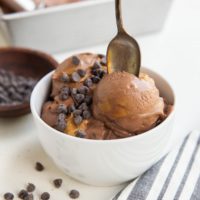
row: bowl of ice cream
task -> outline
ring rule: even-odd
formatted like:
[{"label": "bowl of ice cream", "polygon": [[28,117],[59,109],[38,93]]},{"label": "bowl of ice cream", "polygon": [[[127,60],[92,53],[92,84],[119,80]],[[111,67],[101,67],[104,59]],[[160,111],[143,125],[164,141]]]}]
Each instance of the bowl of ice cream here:
[{"label": "bowl of ice cream", "polygon": [[62,63],[55,71],[48,74],[38,82],[31,96],[31,108],[38,131],[39,140],[47,154],[52,158],[56,165],[68,175],[82,182],[93,185],[104,186],[116,185],[131,180],[141,174],[158,161],[163,156],[167,153],[171,140],[174,115],[175,98],[173,90],[169,83],[161,76],[155,72],[146,68],[142,68],[139,78],[125,72],[115,72],[111,74],[107,74],[106,69],[105,56],[86,53],[70,57]]}]

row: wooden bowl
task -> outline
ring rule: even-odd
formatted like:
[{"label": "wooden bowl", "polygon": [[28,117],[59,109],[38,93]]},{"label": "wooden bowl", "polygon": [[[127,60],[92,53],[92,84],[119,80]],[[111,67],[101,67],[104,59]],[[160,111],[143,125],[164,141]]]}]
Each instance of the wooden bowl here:
[{"label": "wooden bowl", "polygon": [[[23,48],[19,48],[9,47],[7,48],[0,48],[0,68],[11,71],[15,74],[17,75],[21,75],[25,77],[29,77],[33,78],[37,81],[41,78],[46,74],[56,68],[58,64],[56,60],[49,55],[45,53],[39,51]],[[30,102],[26,102],[28,103],[24,103],[16,105],[0,105],[0,117],[14,117],[22,115],[30,112]]]}]

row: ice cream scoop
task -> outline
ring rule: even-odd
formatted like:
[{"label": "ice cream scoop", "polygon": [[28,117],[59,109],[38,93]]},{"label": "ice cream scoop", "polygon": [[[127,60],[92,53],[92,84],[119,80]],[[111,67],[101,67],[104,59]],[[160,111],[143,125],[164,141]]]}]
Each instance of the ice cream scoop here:
[{"label": "ice cream scoop", "polygon": [[163,98],[159,97],[159,92],[155,85],[154,80],[145,74],[140,74],[139,78],[129,73],[125,72],[114,72],[107,75],[100,81],[95,90],[93,98],[93,114],[95,118],[103,122],[118,135],[122,137],[130,135],[134,135],[145,131],[155,126],[157,122],[165,116],[164,111],[165,104]]}]

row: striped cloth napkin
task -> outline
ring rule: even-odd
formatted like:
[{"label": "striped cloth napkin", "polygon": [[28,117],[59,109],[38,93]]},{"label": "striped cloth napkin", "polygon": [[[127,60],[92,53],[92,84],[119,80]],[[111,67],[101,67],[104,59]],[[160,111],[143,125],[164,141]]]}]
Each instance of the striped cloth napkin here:
[{"label": "striped cloth napkin", "polygon": [[163,158],[147,171],[131,183],[115,197],[114,196],[113,200],[200,200],[200,133],[197,131],[193,131],[184,139],[182,143],[173,149],[168,155]]}]

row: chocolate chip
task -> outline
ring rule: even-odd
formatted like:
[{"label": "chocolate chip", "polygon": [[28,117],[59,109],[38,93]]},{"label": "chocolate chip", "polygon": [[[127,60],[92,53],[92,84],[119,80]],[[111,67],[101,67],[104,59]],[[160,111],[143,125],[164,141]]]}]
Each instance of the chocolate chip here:
[{"label": "chocolate chip", "polygon": [[67,83],[71,80],[70,79],[68,75],[68,74],[65,73],[63,74],[62,75],[60,78],[61,81]]},{"label": "chocolate chip", "polygon": [[18,193],[18,197],[21,199],[26,199],[24,198],[28,197],[28,192],[26,190],[22,190]]},{"label": "chocolate chip", "polygon": [[16,93],[16,91],[15,87],[11,86],[10,88],[9,86],[7,93],[8,91],[9,95],[11,95],[15,93]]},{"label": "chocolate chip", "polygon": [[100,69],[101,67],[100,63],[97,62],[96,61],[92,67],[92,69]]},{"label": "chocolate chip", "polygon": [[73,72],[71,76],[71,80],[74,82],[79,82],[81,78],[79,74],[77,72]]},{"label": "chocolate chip", "polygon": [[74,97],[75,101],[79,104],[82,103],[85,97],[83,94],[78,94],[74,95]]},{"label": "chocolate chip", "polygon": [[36,170],[39,171],[43,171],[44,170],[44,166],[39,162],[36,162],[35,167]]},{"label": "chocolate chip", "polygon": [[33,200],[34,199],[33,194],[28,194],[28,196],[27,196],[22,200]]},{"label": "chocolate chip", "polygon": [[106,72],[102,70],[99,75],[100,78],[104,78],[103,77],[106,73]]},{"label": "chocolate chip", "polygon": [[81,138],[85,138],[86,137],[86,133],[84,131],[80,130],[78,130],[77,132],[76,130],[75,136]]},{"label": "chocolate chip", "polygon": [[55,179],[53,182],[53,183],[56,188],[60,188],[62,184],[62,179]]},{"label": "chocolate chip", "polygon": [[22,102],[24,98],[23,97],[22,95],[18,93],[15,93],[11,95],[11,98],[14,100],[21,101]]},{"label": "chocolate chip", "polygon": [[96,70],[92,70],[92,74],[96,76],[100,76],[102,72],[102,70],[100,69],[94,69]]},{"label": "chocolate chip", "polygon": [[66,117],[67,116],[63,113],[60,113],[58,116],[58,120],[60,121],[64,121]]},{"label": "chocolate chip", "polygon": [[63,87],[60,92],[60,95],[59,96],[61,100],[67,100],[69,96],[70,89],[67,87]]},{"label": "chocolate chip", "polygon": [[88,87],[91,87],[93,84],[91,79],[89,78],[88,78],[84,81],[84,85]]},{"label": "chocolate chip", "polygon": [[88,119],[92,116],[91,115],[90,111],[86,110],[84,111],[83,112],[83,117],[84,119]]},{"label": "chocolate chip", "polygon": [[68,110],[65,104],[60,104],[57,109],[58,111],[58,113],[62,113],[67,114],[68,112]]},{"label": "chocolate chip", "polygon": [[73,116],[76,117],[82,114],[82,110],[77,109],[77,111],[76,109],[73,113]]},{"label": "chocolate chip", "polygon": [[69,95],[70,91],[69,87],[64,87],[61,89],[61,93]]},{"label": "chocolate chip", "polygon": [[66,128],[66,123],[62,121],[58,122],[57,121],[56,128],[56,129],[62,132],[64,132],[64,131]]},{"label": "chocolate chip", "polygon": [[77,72],[80,76],[80,77],[84,77],[86,75],[86,71],[82,69],[78,69]]},{"label": "chocolate chip", "polygon": [[0,103],[6,103],[10,102],[8,96],[7,98],[6,94],[2,93],[1,95],[0,93]]},{"label": "chocolate chip", "polygon": [[70,113],[76,110],[76,106],[75,108],[74,104],[73,104],[69,106],[68,109],[69,113]]},{"label": "chocolate chip", "polygon": [[75,65],[79,65],[80,61],[78,57],[77,56],[73,56],[72,59],[72,63]]},{"label": "chocolate chip", "polygon": [[0,69],[0,83],[1,89],[0,94],[1,92],[0,99],[0,104],[15,104],[12,102],[16,102],[21,103],[26,102],[30,100],[30,96],[33,88],[37,81],[31,78],[27,78],[13,74],[12,72],[5,70],[2,72],[2,69]]},{"label": "chocolate chip", "polygon": [[5,193],[4,195],[4,199],[7,200],[13,200],[14,199],[14,195],[13,194],[8,192],[9,193]]},{"label": "chocolate chip", "polygon": [[81,104],[78,108],[79,109],[84,111],[89,109],[88,108],[88,107],[86,103],[85,102]]},{"label": "chocolate chip", "polygon": [[64,132],[64,130],[65,130],[67,125],[65,120],[66,116],[64,113],[60,113],[58,116],[58,118],[56,124],[56,129],[62,132]]},{"label": "chocolate chip", "polygon": [[88,95],[87,95],[84,100],[88,106],[89,105],[92,104],[92,96]]},{"label": "chocolate chip", "polygon": [[26,188],[27,191],[29,192],[33,192],[35,189],[35,185],[31,183],[29,183]]},{"label": "chocolate chip", "polygon": [[50,194],[48,192],[44,192],[45,193],[42,193],[40,198],[42,199],[40,200],[46,200],[50,199]]},{"label": "chocolate chip", "polygon": [[74,123],[77,125],[81,124],[81,123],[83,119],[80,115],[78,117],[77,115],[74,119]]},{"label": "chocolate chip", "polygon": [[63,101],[68,99],[69,95],[67,94],[60,93],[59,98],[60,96],[61,101],[62,99]]},{"label": "chocolate chip", "polygon": [[97,83],[101,80],[98,76],[95,76],[91,77],[93,83]]},{"label": "chocolate chip", "polygon": [[80,86],[82,87],[78,88],[78,92],[81,94],[87,94],[89,92],[89,88],[86,86]]},{"label": "chocolate chip", "polygon": [[100,63],[105,66],[107,65],[107,61],[105,56],[101,59]]},{"label": "chocolate chip", "polygon": [[79,191],[78,191],[74,189],[72,190],[71,190],[69,194],[70,198],[75,199],[77,199],[80,195]]}]

